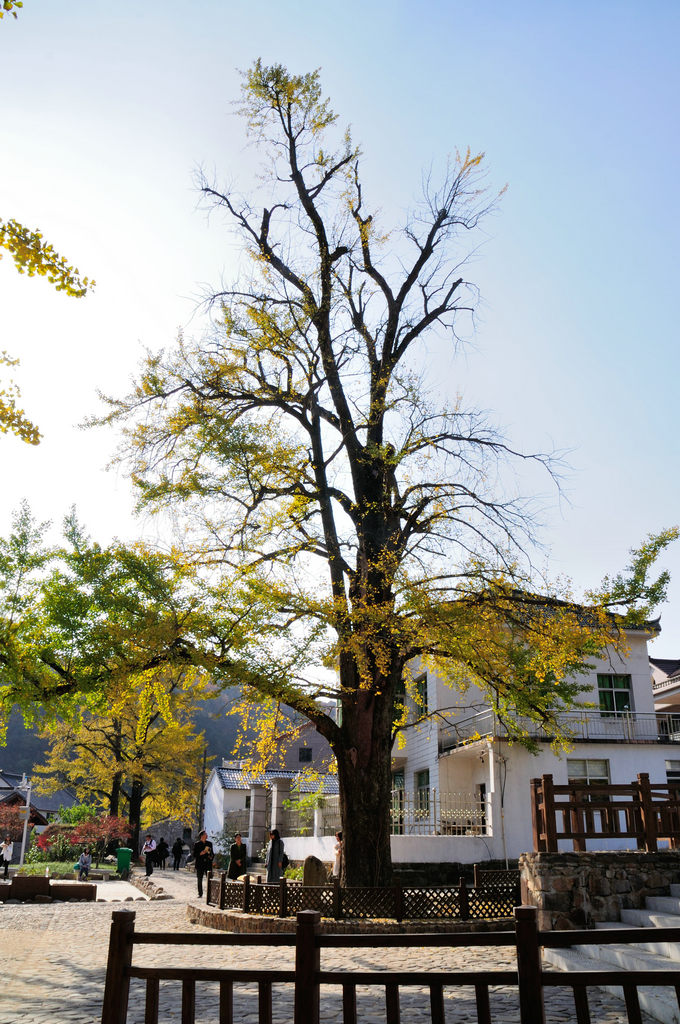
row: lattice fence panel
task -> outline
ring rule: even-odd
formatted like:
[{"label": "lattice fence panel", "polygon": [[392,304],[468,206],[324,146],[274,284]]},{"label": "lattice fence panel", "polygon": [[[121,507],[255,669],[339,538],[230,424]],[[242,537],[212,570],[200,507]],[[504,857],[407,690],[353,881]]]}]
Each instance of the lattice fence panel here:
[{"label": "lattice fence panel", "polygon": [[506,886],[504,892],[500,886],[489,887],[484,886],[468,891],[468,898],[470,917],[479,919],[505,917],[511,917],[515,908],[518,904],[517,892],[515,886]]},{"label": "lattice fence panel", "polygon": [[324,917],[333,916],[333,887],[315,887],[289,886],[288,891],[288,911],[291,916],[301,910],[316,910]]},{"label": "lattice fence panel", "polygon": [[485,888],[500,886],[506,888],[513,885],[519,887],[520,881],[520,872],[517,870],[498,870],[476,869],[476,876],[481,886]]},{"label": "lattice fence panel", "polygon": [[440,918],[460,918],[460,901],[458,890],[454,888],[438,888],[434,889],[418,888],[403,888],[404,918],[415,919]]},{"label": "lattice fence panel", "polygon": [[242,909],[243,905],[244,891],[244,883],[240,882],[227,882],[225,889],[225,893],[223,909]]},{"label": "lattice fence panel", "polygon": [[341,891],[342,909],[342,916],[349,918],[395,918],[395,897],[393,888],[346,888]]},{"label": "lattice fence panel", "polygon": [[207,902],[211,905],[217,905],[219,898],[220,883],[219,879],[209,878],[208,883]]},{"label": "lattice fence panel", "polygon": [[260,893],[261,904],[259,912],[265,915],[278,915],[280,907],[280,887],[276,884],[265,884],[256,887]]}]

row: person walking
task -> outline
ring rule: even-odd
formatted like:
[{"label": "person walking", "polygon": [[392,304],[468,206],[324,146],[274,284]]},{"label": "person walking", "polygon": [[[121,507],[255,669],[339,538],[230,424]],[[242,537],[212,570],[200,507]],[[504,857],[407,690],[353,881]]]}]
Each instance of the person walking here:
[{"label": "person walking", "polygon": [[236,879],[246,872],[247,858],[246,846],[242,841],[241,833],[236,833],[235,840],[230,849],[230,860],[227,875],[230,879]]},{"label": "person walking", "polygon": [[153,864],[156,847],[156,843],[151,834],[147,834],[141,852],[145,859],[145,864],[146,876],[149,877],[153,872]]},{"label": "person walking", "polygon": [[274,829],[269,832],[270,838],[266,855],[267,883],[275,883],[279,882],[283,874],[284,866],[284,844],[277,829]]},{"label": "person walking", "polygon": [[166,860],[170,851],[167,842],[162,836],[158,844],[156,852],[156,862],[159,868],[165,869],[166,864]]},{"label": "person walking", "polygon": [[179,870],[181,864],[181,860],[184,850],[184,845],[181,838],[177,837],[172,847],[173,863],[173,870]]},{"label": "person walking", "polygon": [[12,858],[13,850],[13,843],[9,835],[6,835],[3,841],[0,845],[0,852],[4,873],[3,877],[6,881],[9,876],[9,866]]},{"label": "person walking", "polygon": [[92,860],[89,847],[85,847],[84,851],[81,854],[78,862],[79,866],[79,881],[87,881]]},{"label": "person walking", "polygon": [[197,878],[198,892],[198,896],[202,898],[203,892],[203,879],[204,875],[210,875],[214,856],[213,845],[207,838],[207,832],[204,830],[199,833],[199,840],[194,844],[193,853]]}]

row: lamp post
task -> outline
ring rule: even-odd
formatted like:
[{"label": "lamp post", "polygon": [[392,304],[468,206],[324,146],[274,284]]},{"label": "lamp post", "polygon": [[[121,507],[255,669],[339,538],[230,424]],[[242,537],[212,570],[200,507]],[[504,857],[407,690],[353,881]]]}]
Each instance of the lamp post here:
[{"label": "lamp post", "polygon": [[31,781],[26,779],[26,774],[23,773],[22,781],[17,788],[26,792],[26,797],[24,811],[24,820],[20,859],[19,865],[23,867],[26,848],[28,827],[30,812]]}]

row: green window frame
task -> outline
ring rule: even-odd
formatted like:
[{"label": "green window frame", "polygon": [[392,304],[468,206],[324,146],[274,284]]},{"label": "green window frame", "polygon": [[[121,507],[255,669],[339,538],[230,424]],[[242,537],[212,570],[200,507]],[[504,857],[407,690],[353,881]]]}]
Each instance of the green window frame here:
[{"label": "green window frame", "polygon": [[416,772],[414,776],[415,790],[415,804],[418,811],[429,811],[430,807],[430,775],[429,768]]},{"label": "green window frame", "polygon": [[417,699],[417,717],[423,717],[427,715],[429,710],[428,699],[428,681],[427,672],[414,679],[414,686]]},{"label": "green window frame", "polygon": [[632,693],[632,682],[630,674],[606,674],[598,673],[597,677],[600,713],[602,717],[616,717],[631,712],[633,708]]}]

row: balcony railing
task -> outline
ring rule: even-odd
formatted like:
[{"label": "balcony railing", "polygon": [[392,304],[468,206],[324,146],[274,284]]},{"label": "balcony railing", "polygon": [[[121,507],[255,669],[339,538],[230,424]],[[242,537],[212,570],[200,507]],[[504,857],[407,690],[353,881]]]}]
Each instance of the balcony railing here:
[{"label": "balcony railing", "polygon": [[[436,788],[418,790],[414,793],[399,789],[392,792],[391,831],[392,835],[454,835],[465,836],[483,835],[487,833],[487,815],[486,802],[473,793],[441,793]],[[316,819],[317,835],[333,835],[341,826],[338,796],[324,797]],[[284,821],[283,827],[287,835],[312,834],[311,828],[304,832],[296,831],[293,814]]]},{"label": "balcony railing", "polygon": [[[638,713],[634,712],[608,713],[595,709],[561,713],[558,717],[560,727],[573,741],[680,744],[680,714],[662,713]],[[471,743],[478,739],[489,737],[506,738],[509,732],[491,711],[484,711],[474,716],[456,721],[439,728],[439,749],[440,753]],[[550,742],[554,739],[554,732],[542,724],[526,718],[518,719],[517,728],[531,739]]]}]

